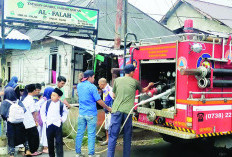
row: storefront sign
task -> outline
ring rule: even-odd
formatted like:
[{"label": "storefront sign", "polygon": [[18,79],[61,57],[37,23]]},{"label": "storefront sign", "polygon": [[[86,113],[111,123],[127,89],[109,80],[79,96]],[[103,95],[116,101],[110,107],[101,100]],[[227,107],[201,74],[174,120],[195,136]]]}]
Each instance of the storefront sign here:
[{"label": "storefront sign", "polygon": [[50,3],[31,0],[5,0],[4,11],[5,12],[4,19],[7,21],[26,23],[30,23],[47,24],[51,26],[58,26],[79,28],[96,29],[97,29],[98,24],[98,10],[86,8],[64,5]]}]

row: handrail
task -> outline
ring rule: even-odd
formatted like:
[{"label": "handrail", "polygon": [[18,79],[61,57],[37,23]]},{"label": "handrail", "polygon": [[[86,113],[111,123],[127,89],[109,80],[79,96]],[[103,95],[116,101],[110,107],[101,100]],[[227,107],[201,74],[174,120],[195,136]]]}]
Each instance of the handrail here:
[{"label": "handrail", "polygon": [[189,94],[232,94],[232,92],[194,92],[190,91]]},{"label": "handrail", "polygon": [[141,43],[146,41],[147,40],[158,40],[159,38],[159,42],[162,42],[162,39],[166,38],[167,40],[167,38],[178,37],[181,39],[181,36],[183,39],[183,37],[187,38],[186,37],[191,35],[194,36],[199,37],[203,37],[204,40],[205,34],[191,33],[184,33],[182,34],[178,34],[165,36],[157,37],[152,38],[140,39],[140,43],[139,41],[140,45]]},{"label": "handrail", "polygon": [[[126,47],[127,39],[128,35],[134,36],[134,37],[137,43],[137,38],[136,34],[132,33],[126,33],[125,37],[124,38],[124,58],[123,67],[127,66],[126,65],[126,56],[125,58],[126,54]],[[131,64],[133,64],[132,62]]]}]

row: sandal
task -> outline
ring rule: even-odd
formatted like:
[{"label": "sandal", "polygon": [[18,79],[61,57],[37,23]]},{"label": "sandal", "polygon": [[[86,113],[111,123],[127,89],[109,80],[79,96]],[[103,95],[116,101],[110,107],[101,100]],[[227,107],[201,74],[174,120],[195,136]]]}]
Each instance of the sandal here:
[{"label": "sandal", "polygon": [[41,152],[35,152],[31,154],[31,156],[35,156],[40,155],[43,153]]},{"label": "sandal", "polygon": [[26,150],[25,156],[30,155],[31,155],[31,152],[28,150]]},{"label": "sandal", "polygon": [[49,154],[48,149],[43,149],[43,151],[41,152],[48,154],[48,152]]}]

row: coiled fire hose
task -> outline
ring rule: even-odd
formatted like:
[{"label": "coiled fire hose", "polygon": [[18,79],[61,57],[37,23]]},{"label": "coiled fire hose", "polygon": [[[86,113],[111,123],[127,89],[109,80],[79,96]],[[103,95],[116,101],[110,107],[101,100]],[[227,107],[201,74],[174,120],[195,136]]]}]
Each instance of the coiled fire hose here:
[{"label": "coiled fire hose", "polygon": [[[120,130],[119,134],[120,134],[124,127],[130,115],[134,109],[135,108],[138,106],[140,106],[152,101],[153,101],[167,95],[169,95],[175,91],[175,87],[174,87],[170,89],[169,89],[162,93],[158,95],[156,95],[148,99],[142,101],[133,107],[130,111],[123,124]],[[73,130],[76,134],[77,132],[72,125],[70,119],[69,115],[68,118],[70,124],[72,128],[72,129],[69,135],[64,138],[66,138],[70,136]],[[97,154],[100,154],[108,150],[108,148],[107,148],[103,150],[98,152],[94,152]],[[105,122],[105,119],[98,131],[96,135],[98,135],[103,126]],[[74,149],[73,149],[67,146],[66,142],[65,145],[66,145],[68,149],[72,150],[76,150]],[[84,150],[88,150],[86,149],[81,149]]]}]

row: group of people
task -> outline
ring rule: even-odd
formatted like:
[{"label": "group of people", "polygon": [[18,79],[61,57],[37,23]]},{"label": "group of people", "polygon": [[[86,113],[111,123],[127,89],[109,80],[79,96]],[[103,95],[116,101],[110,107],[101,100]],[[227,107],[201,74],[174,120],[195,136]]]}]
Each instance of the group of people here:
[{"label": "group of people", "polygon": [[108,145],[107,157],[114,157],[116,144],[118,136],[120,132],[121,125],[126,121],[123,129],[124,135],[123,157],[130,157],[130,153],[132,132],[132,115],[129,115],[127,122],[126,119],[130,111],[134,105],[135,93],[137,89],[141,92],[147,92],[155,83],[150,82],[148,86],[144,88],[142,88],[137,80],[133,79],[135,67],[131,64],[125,66],[124,71],[126,76],[115,79],[114,83],[113,88],[108,85],[106,79],[102,78],[98,81],[99,86],[103,92],[103,101],[97,91],[97,87],[93,84],[95,76],[94,71],[90,70],[85,71],[83,78],[77,86],[77,91],[79,99],[79,108],[78,127],[76,139],[76,157],[81,157],[85,156],[81,152],[81,146],[84,134],[86,128],[87,126],[88,138],[88,151],[89,157],[94,156],[95,152],[95,139],[96,135],[97,115],[97,111],[96,102],[100,105],[105,109],[105,118],[106,140],[101,145],[109,144]]},{"label": "group of people", "polygon": [[[63,87],[66,82],[66,78],[60,75],[57,79],[57,86],[55,89],[51,87],[45,88],[43,95],[40,94],[41,88],[41,84],[30,84],[26,86],[23,93],[21,89],[17,83],[18,81],[17,77],[13,77],[9,83],[5,86],[4,91],[0,94],[4,95],[0,108],[0,114],[7,124],[7,133],[10,157],[15,156],[15,146],[22,144],[25,148],[25,155],[39,155],[38,149],[40,144],[44,147],[42,152],[49,153],[49,157],[55,157],[55,151],[54,147],[56,147],[56,153],[57,157],[64,157],[63,148],[62,125],[67,119],[69,104],[65,99]],[[81,157],[85,156],[81,152],[81,148],[85,130],[87,127],[88,139],[88,153],[89,157],[95,157],[95,145],[97,121],[97,109],[96,102],[105,109],[105,118],[106,140],[101,145],[108,145],[107,157],[114,157],[117,138],[120,132],[121,125],[125,122],[123,130],[124,134],[124,144],[123,157],[129,157],[130,153],[132,132],[132,115],[128,115],[134,104],[135,94],[136,90],[143,92],[147,92],[155,83],[149,83],[149,85],[142,89],[138,81],[133,78],[135,67],[131,64],[124,67],[125,76],[115,79],[113,88],[108,84],[106,79],[102,78],[98,80],[99,87],[103,92],[103,100],[99,95],[97,87],[94,85],[95,75],[93,70],[88,70],[83,73],[83,77],[77,85],[77,90],[79,107],[78,126],[75,147],[76,153],[76,157]],[[125,120],[129,116],[128,121]]]},{"label": "group of people", "polygon": [[[66,84],[66,78],[60,75],[57,79],[57,84],[56,88],[49,87],[45,88],[43,95],[40,93],[41,89],[41,84],[29,84],[25,86],[24,90],[17,84],[18,78],[13,76],[9,83],[5,86],[3,91],[0,93],[3,97],[0,108],[0,114],[3,120],[7,123],[6,128],[6,132],[8,140],[9,153],[10,157],[13,157],[15,154],[15,147],[19,145],[21,147],[25,147],[25,155],[38,155],[42,153],[49,153],[49,157],[55,157],[54,144],[55,139],[56,153],[58,157],[63,157],[63,146],[62,127],[62,123],[64,123],[67,118],[69,105],[64,96],[64,91],[62,87]],[[39,152],[38,150],[40,143],[43,147],[43,151]]]}]

